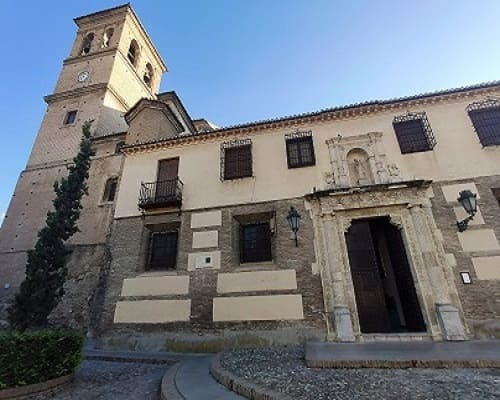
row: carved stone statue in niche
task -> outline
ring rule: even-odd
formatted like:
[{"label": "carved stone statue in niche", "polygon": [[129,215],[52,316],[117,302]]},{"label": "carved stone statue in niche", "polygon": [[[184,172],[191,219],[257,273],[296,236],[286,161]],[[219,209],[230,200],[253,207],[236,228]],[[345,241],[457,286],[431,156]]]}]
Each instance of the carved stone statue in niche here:
[{"label": "carved stone statue in niche", "polygon": [[351,186],[369,185],[374,183],[373,177],[370,165],[369,160],[368,154],[363,150],[358,148],[356,149],[352,149],[347,155],[347,161],[349,174],[349,178]]}]

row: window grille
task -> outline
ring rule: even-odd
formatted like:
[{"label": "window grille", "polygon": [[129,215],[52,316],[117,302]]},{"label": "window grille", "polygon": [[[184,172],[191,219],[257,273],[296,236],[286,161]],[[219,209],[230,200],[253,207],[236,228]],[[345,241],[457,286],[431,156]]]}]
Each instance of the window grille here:
[{"label": "window grille", "polygon": [[312,136],[312,131],[300,131],[285,135],[288,168],[295,168],[315,165],[315,158],[313,141]]},{"label": "window grille", "polygon": [[255,262],[272,261],[271,246],[271,234],[269,221],[265,223],[241,225],[240,230],[240,262],[243,263]]},{"label": "window grille", "polygon": [[177,257],[178,233],[176,230],[171,232],[157,232],[153,233],[151,238],[150,255],[149,269],[162,270],[175,269]]},{"label": "window grille", "polygon": [[467,110],[480,141],[483,146],[500,145],[500,99],[490,99],[483,101],[470,104],[467,108]]},{"label": "window grille", "polygon": [[393,125],[396,135],[402,154],[427,151],[431,150],[436,146],[436,141],[425,112],[421,112],[419,113],[408,113],[394,118]]},{"label": "window grille", "polygon": [[247,177],[251,177],[253,175],[252,162],[252,144],[251,139],[245,139],[241,140],[240,139],[221,143],[221,164],[220,169],[222,181]]}]

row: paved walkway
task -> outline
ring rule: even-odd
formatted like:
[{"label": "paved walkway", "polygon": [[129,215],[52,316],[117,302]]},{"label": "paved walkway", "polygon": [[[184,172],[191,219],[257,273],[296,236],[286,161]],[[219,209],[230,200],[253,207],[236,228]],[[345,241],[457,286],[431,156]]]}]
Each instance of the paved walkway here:
[{"label": "paved walkway", "polygon": [[177,360],[180,364],[176,372],[170,385],[170,389],[177,393],[178,398],[189,400],[242,400],[246,398],[237,395],[218,383],[211,375],[209,371],[210,361],[213,355],[209,354],[200,355],[160,352],[109,351],[95,350],[86,349],[84,357],[88,360],[103,360],[117,362],[128,362],[158,364],[166,363]]},{"label": "paved walkway", "polygon": [[306,344],[305,357],[308,366],[317,367],[340,367],[345,366],[364,367],[417,366],[431,366],[440,367],[445,366],[468,367],[500,367],[500,341],[440,342],[388,342],[352,343],[310,342]]},{"label": "paved walkway", "polygon": [[177,389],[184,398],[190,400],[240,400],[245,398],[238,395],[216,382],[210,374],[209,369],[210,363],[212,356],[195,356],[186,358],[181,364],[175,376],[175,382]]}]

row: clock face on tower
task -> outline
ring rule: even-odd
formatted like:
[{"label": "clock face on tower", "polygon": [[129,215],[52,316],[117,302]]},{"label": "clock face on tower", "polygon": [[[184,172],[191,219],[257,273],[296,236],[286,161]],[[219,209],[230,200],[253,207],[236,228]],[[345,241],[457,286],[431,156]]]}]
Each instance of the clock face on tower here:
[{"label": "clock face on tower", "polygon": [[79,82],[83,82],[88,79],[89,75],[89,72],[87,71],[83,71],[78,74],[78,78],[77,78]]}]

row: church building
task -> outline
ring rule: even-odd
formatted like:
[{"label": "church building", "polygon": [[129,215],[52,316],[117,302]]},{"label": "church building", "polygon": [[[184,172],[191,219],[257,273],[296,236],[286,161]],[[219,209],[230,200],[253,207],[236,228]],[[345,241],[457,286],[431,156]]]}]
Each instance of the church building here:
[{"label": "church building", "polygon": [[500,336],[500,81],[393,99],[371,101],[222,128],[204,119],[193,119],[175,91],[159,93],[160,82],[167,66],[129,4],[76,18],[77,35],[53,93],[45,97],[47,109],[25,170],[21,174],[0,232],[0,317],[23,279],[27,251],[32,248],[53,199],[52,183],[67,173],[66,167],[78,150],[82,124],[91,119],[95,151],[78,232],[70,241],[69,274],[63,299],[51,316],[52,324],[83,328],[103,342],[143,348],[171,348],[171,343],[211,341],[254,344],[292,343],[310,339],[346,342],[388,340],[461,340]]}]

